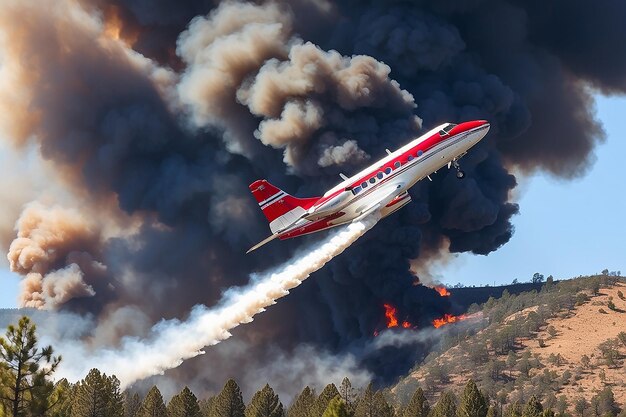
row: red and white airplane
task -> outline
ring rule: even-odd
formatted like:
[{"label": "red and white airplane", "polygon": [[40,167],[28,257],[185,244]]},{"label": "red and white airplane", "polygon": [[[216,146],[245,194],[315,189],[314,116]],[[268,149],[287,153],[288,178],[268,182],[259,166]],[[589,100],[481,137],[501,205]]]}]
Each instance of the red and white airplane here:
[{"label": "red and white airplane", "polygon": [[394,152],[387,150],[388,155],[350,178],[342,174],[343,181],[328,191],[322,197],[306,198],[293,197],[265,180],[256,180],[249,187],[270,224],[272,235],[250,249],[248,253],[278,237],[282,240],[315,232],[359,220],[376,211],[384,218],[409,203],[412,199],[406,191],[417,182],[447,165],[456,169],[458,178],[462,179],[465,175],[457,161],[487,134],[490,126],[486,120],[477,120],[459,124],[445,123],[433,129]]}]

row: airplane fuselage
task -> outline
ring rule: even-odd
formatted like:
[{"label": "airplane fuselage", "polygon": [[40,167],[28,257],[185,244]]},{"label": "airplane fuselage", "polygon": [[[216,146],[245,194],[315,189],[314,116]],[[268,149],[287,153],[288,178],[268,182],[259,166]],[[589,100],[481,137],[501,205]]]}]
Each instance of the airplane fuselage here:
[{"label": "airplane fuselage", "polygon": [[[458,125],[446,123],[431,130],[394,152],[388,152],[387,156],[333,187],[318,199],[302,199],[303,203],[272,220],[268,217],[272,231],[280,239],[285,239],[319,231],[357,220],[377,210],[382,218],[396,211],[411,201],[407,190],[419,181],[445,166],[457,165],[456,161],[485,136],[490,126],[488,122],[480,120],[462,123]],[[258,203],[263,209],[278,199],[282,203],[283,196],[298,200],[279,190],[275,194]],[[258,180],[250,186],[251,190],[263,189]]]}]

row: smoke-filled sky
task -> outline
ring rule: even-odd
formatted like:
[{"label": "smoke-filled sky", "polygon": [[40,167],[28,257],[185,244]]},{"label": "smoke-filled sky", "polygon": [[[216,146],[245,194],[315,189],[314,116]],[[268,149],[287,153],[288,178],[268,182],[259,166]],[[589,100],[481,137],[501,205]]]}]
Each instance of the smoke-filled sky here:
[{"label": "smoke-filled sky", "polygon": [[[88,341],[95,347],[116,343],[122,335],[142,335],[159,319],[186,318],[193,305],[214,305],[225,289],[246,284],[250,275],[279,264],[319,236],[271,244],[246,257],[245,250],[268,234],[267,225],[246,185],[262,177],[298,196],[318,195],[337,182],[339,172],[351,173],[441,121],[490,120],[490,135],[462,160],[468,176],[463,182],[445,170],[412,190],[413,202],[370,232],[291,294],[236,334],[254,364],[270,351],[288,355],[305,345],[334,354],[368,352],[355,360],[388,382],[415,362],[415,350],[379,355],[363,348],[383,321],[382,303],[396,304],[401,315],[422,328],[451,308],[448,301],[426,286],[417,285],[408,265],[416,265],[423,280],[450,253],[492,254],[514,236],[513,218],[525,209],[517,204],[518,185],[526,177],[544,172],[565,182],[585,175],[595,161],[595,150],[607,136],[594,113],[592,89],[615,94],[626,93],[625,4],[616,0],[592,5],[582,0],[545,4],[539,1],[411,2],[328,0],[207,2],[198,0],[147,2],[132,0],[0,0],[0,128],[6,162],[2,164],[0,236],[11,270],[20,275],[19,305],[74,313],[93,320],[95,329]],[[172,377],[208,379],[199,366],[182,366]],[[205,363],[228,362],[217,349],[201,358]],[[218,377],[237,371],[226,367]]]},{"label": "smoke-filled sky", "polygon": [[[596,99],[598,117],[607,132],[607,142],[596,149],[597,160],[587,175],[577,180],[564,182],[540,173],[524,181],[518,194],[522,213],[512,219],[516,229],[515,235],[507,245],[487,256],[469,254],[460,256],[432,270],[432,276],[451,286],[459,282],[465,285],[506,284],[516,278],[520,281],[528,280],[537,271],[560,278],[572,277],[580,274],[595,273],[605,268],[626,272],[623,236],[626,236],[626,224],[622,215],[626,209],[626,194],[613,191],[622,186],[622,179],[615,171],[623,162],[621,156],[626,154],[626,119],[622,116],[626,110],[626,97],[605,97],[598,95]],[[2,291],[0,295],[0,308],[12,308],[17,306],[19,278],[10,272],[7,264],[0,267],[0,279]]]}]

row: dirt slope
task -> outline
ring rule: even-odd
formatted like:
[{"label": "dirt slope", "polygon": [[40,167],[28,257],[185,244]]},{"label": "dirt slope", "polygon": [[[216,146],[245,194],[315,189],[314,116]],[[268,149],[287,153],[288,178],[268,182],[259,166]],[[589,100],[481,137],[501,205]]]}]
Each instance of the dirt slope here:
[{"label": "dirt slope", "polygon": [[[620,407],[626,408],[626,347],[622,344],[617,345],[618,358],[617,362],[618,366],[608,367],[599,347],[602,343],[616,338],[620,332],[626,332],[626,301],[617,296],[619,291],[626,295],[626,284],[618,283],[613,287],[601,289],[598,295],[589,294],[590,300],[579,306],[569,313],[564,312],[551,319],[533,337],[518,339],[515,352],[518,357],[530,353],[533,358],[538,358],[542,365],[539,369],[532,369],[530,376],[525,383],[529,389],[533,378],[546,370],[555,372],[559,379],[567,370],[573,376],[554,393],[557,397],[565,394],[572,410],[575,399],[582,397],[590,401],[592,397],[605,387],[610,386]],[[467,347],[474,339],[469,339],[441,354],[427,366],[416,369],[395,387],[396,395],[403,386],[413,387],[412,383],[418,383],[423,387],[427,386],[426,378],[432,363],[445,364],[449,373],[450,382],[426,393],[431,402],[435,402],[441,391],[451,389],[457,393],[461,392],[468,378],[472,377],[478,381],[485,372],[487,365],[475,366],[468,361]],[[537,306],[527,308],[504,319],[503,324],[509,323],[515,318],[537,310]],[[520,374],[518,370],[503,370],[505,375],[514,379]],[[583,366],[582,358],[586,355],[590,359],[588,366]],[[615,304],[615,311],[608,308],[609,300]],[[494,358],[506,362],[506,356],[498,356]],[[548,334],[550,327],[554,327],[553,335]],[[477,338],[488,329],[472,337]],[[560,355],[560,360],[554,361],[556,355]],[[490,352],[490,359],[495,356]]]},{"label": "dirt slope", "polygon": [[[618,290],[626,294],[626,285],[619,284],[612,288],[601,290],[599,295],[592,297],[590,302],[576,308],[575,314],[566,318],[548,319],[548,326],[552,325],[557,331],[557,335],[551,339],[546,326],[538,336],[545,339],[545,347],[541,348],[536,341],[523,340],[524,346],[534,354],[538,353],[543,358],[547,358],[551,354],[559,354],[564,358],[564,362],[559,366],[543,361],[547,369],[556,371],[560,374],[566,370],[575,373],[577,367],[581,366],[581,360],[584,354],[591,359],[591,365],[589,369],[584,368],[579,380],[562,388],[561,393],[570,398],[583,397],[589,400],[598,391],[607,385],[611,386],[617,402],[622,406],[626,405],[626,368],[623,359],[619,361],[620,366],[616,368],[604,365],[598,345],[610,339],[615,339],[620,332],[626,332],[626,302],[618,297]],[[610,310],[607,306],[610,296],[616,307],[620,312]],[[622,357],[626,357],[626,347],[622,345],[618,349]],[[601,379],[602,370],[605,375],[605,381]],[[601,308],[606,313],[600,313]]]}]

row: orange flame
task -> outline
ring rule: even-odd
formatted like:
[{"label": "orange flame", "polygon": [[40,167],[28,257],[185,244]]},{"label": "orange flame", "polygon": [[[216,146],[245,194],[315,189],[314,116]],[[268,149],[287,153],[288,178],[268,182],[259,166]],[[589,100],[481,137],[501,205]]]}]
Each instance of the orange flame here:
[{"label": "orange flame", "polygon": [[447,297],[451,295],[447,288],[443,286],[435,286],[434,289],[438,292],[441,297]]},{"label": "orange flame", "polygon": [[462,315],[456,316],[449,314],[444,314],[444,316],[433,321],[433,325],[435,328],[439,328],[443,326],[448,324],[453,323],[467,319],[469,317],[466,315]]},{"label": "orange flame", "polygon": [[384,304],[385,311],[385,315],[387,319],[387,328],[391,328],[399,326],[398,325],[398,320],[396,316],[397,310],[396,308],[389,304]]},{"label": "orange flame", "polygon": [[[389,328],[401,327],[405,329],[409,329],[414,327],[411,321],[405,320],[400,323],[397,316],[397,308],[390,304],[384,303],[385,312],[385,316],[387,320],[386,327]],[[378,336],[379,332],[375,331],[373,336]]]}]

